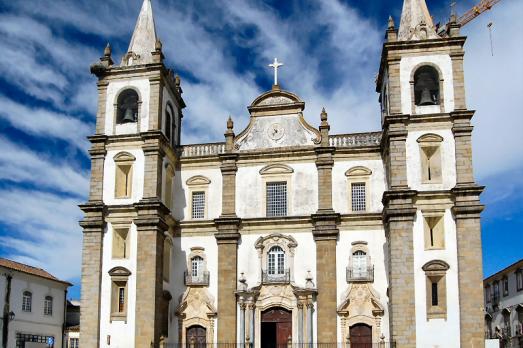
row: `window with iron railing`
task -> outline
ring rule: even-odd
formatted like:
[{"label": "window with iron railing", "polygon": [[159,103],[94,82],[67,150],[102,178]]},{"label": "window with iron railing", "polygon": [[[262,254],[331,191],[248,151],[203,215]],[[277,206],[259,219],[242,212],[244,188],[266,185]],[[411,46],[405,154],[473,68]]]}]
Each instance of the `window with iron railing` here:
[{"label": "window with iron railing", "polygon": [[352,254],[351,259],[351,264],[347,267],[346,272],[346,278],[347,282],[369,282],[373,281],[374,277],[374,266],[370,263],[370,258],[365,252],[361,250],[357,250]]},{"label": "window with iron railing", "polygon": [[209,271],[205,271],[201,270],[195,275],[194,276],[193,272],[185,271],[184,275],[185,283],[186,286],[207,286],[209,285],[210,273]]}]

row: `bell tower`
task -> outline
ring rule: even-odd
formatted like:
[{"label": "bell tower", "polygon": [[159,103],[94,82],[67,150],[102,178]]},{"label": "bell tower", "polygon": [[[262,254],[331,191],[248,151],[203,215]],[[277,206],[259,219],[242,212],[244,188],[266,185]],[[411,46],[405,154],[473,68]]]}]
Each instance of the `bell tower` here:
[{"label": "bell tower", "polygon": [[171,258],[164,251],[164,243],[171,238],[173,221],[170,212],[173,201],[173,180],[177,159],[176,148],[180,142],[182,110],[185,106],[179,78],[165,66],[161,43],[156,33],[151,1],[144,0],[128,49],[117,65],[113,60],[110,44],[105,48],[103,57],[91,67],[91,71],[98,79],[98,105],[95,134],[88,138],[91,142],[91,178],[89,200],[81,206],[85,217],[80,223],[83,228],[81,319],[81,346],[95,348],[102,344],[133,347],[159,347],[160,336],[167,336],[166,323],[170,297],[163,288],[169,277],[163,276],[164,258]]},{"label": "bell tower", "polygon": [[425,0],[404,0],[399,29],[395,27],[394,19],[389,18],[376,89],[380,96],[383,129],[382,154],[386,169],[387,189],[383,196],[384,216],[388,246],[389,312],[391,338],[401,347],[446,345],[439,341],[440,337],[454,337],[453,346],[480,347],[484,345],[482,330],[482,272],[480,214],[483,208],[479,200],[483,188],[475,183],[472,166],[471,122],[474,112],[466,107],[463,64],[465,37],[461,36],[455,16],[451,17],[446,32],[438,31],[433,24]]}]

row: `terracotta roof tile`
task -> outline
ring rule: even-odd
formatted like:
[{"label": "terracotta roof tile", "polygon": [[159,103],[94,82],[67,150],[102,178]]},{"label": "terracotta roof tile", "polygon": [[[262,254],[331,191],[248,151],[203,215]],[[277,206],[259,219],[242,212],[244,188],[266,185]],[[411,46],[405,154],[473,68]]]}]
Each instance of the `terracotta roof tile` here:
[{"label": "terracotta roof tile", "polygon": [[59,282],[71,286],[72,284],[68,282],[60,280],[43,269],[31,266],[0,257],[0,266],[3,267],[24,273],[33,275],[47,279]]}]

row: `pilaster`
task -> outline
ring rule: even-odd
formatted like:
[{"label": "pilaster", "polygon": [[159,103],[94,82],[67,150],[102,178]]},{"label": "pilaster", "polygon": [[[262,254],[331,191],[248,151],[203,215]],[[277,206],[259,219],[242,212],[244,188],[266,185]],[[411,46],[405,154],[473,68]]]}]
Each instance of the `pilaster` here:
[{"label": "pilaster", "polygon": [[97,135],[89,137],[89,139],[92,145],[89,151],[91,158],[91,175],[89,197],[89,201],[103,201],[103,179],[104,165],[105,157],[107,152],[105,147],[107,139],[107,137],[103,135]]},{"label": "pilaster", "polygon": [[144,170],[144,186],[143,195],[144,199],[161,199],[162,179],[162,168],[163,158],[165,155],[161,142],[162,142],[163,134],[159,131],[149,131],[141,134],[144,144],[142,148],[144,152],[145,159]]},{"label": "pilaster", "polygon": [[92,201],[80,206],[84,213],[84,219],[80,221],[80,225],[83,229],[82,271],[82,275],[81,284],[82,288],[81,295],[81,312],[80,316],[81,326],[80,344],[84,347],[91,348],[98,348],[100,344],[100,310],[102,267],[103,237],[105,230],[104,211],[106,206],[100,201]]},{"label": "pilaster", "polygon": [[456,52],[452,52],[450,55],[452,63],[453,82],[454,96],[454,110],[466,110],[465,88],[464,73],[463,62],[464,64],[464,52],[465,51],[461,50]]},{"label": "pilaster", "polygon": [[337,337],[337,303],[336,248],[339,231],[337,227],[340,217],[332,208],[332,173],[334,148],[328,146],[328,127],[326,112],[322,111],[322,124],[319,129],[322,134],[322,146],[315,148],[317,157],[316,162],[318,173],[318,211],[311,216],[314,227],[312,231],[316,246],[316,254],[317,298],[317,342],[322,343],[332,342],[333,338]]},{"label": "pilaster", "polygon": [[162,324],[162,318],[166,317],[162,311],[163,285],[163,257],[164,233],[168,228],[164,218],[169,211],[160,200],[143,200],[134,204],[138,215],[134,222],[137,227],[137,250],[136,283],[136,316],[135,343],[136,347],[159,347]]},{"label": "pilaster", "polygon": [[163,100],[163,89],[164,83],[161,77],[161,73],[162,72],[158,71],[158,75],[149,78],[150,84],[149,114],[149,130],[162,130],[162,120],[163,114],[162,110]]},{"label": "pilaster", "polygon": [[396,342],[399,347],[416,347],[416,323],[415,298],[413,236],[413,223],[416,212],[413,203],[417,191],[405,190],[386,191],[383,197],[385,226],[388,243],[389,275],[389,321],[391,340]]},{"label": "pilaster", "polygon": [[409,118],[408,115],[389,115],[385,117],[384,126],[384,136],[382,142],[384,145],[384,156],[386,160],[388,174],[387,175],[389,186],[392,190],[404,190],[408,188],[407,173],[406,146],[406,141],[408,133],[406,127]]},{"label": "pilaster", "polygon": [[96,127],[95,134],[104,134],[105,132],[106,109],[107,101],[107,92],[108,82],[103,80],[99,80],[97,84],[98,92],[98,103],[96,119]]},{"label": "pilaster", "polygon": [[236,216],[235,205],[236,180],[237,164],[238,154],[234,153],[232,144],[234,136],[232,119],[231,121],[230,117],[227,123],[226,142],[226,153],[219,155],[222,162],[220,169],[222,173],[222,214],[215,222],[217,232],[215,235],[218,247],[218,273],[220,276],[218,280],[218,318],[217,341],[221,343],[235,343],[237,340],[237,326],[236,322],[237,316],[236,289],[237,291],[237,255],[238,243],[241,237],[239,231],[241,220]]},{"label": "pilaster", "polygon": [[461,347],[484,347],[483,322],[483,305],[482,255],[480,214],[485,207],[479,202],[479,196],[485,187],[473,185],[455,187],[452,191],[455,196],[455,204],[452,210],[456,223],[458,266],[459,301],[460,313]]},{"label": "pilaster", "polygon": [[455,143],[456,173],[457,179],[457,186],[470,185],[475,183],[474,176],[472,158],[472,133],[473,127],[470,122],[473,117],[474,111],[463,110],[465,111],[459,111],[451,112],[450,115],[453,121],[452,131],[454,135]]}]

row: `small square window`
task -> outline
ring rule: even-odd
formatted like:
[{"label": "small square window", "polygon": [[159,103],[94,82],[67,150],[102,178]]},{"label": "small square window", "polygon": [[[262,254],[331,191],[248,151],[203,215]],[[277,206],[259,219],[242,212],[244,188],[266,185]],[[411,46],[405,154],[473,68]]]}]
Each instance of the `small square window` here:
[{"label": "small square window", "polygon": [[287,182],[270,182],[266,184],[266,216],[270,217],[287,216]]},{"label": "small square window", "polygon": [[351,193],[352,211],[365,211],[366,209],[366,186],[364,182],[354,182],[356,183],[351,183]]},{"label": "small square window", "polygon": [[199,192],[193,192],[192,195],[192,218],[195,219],[201,219],[205,218],[205,192],[201,191],[197,191]]}]

